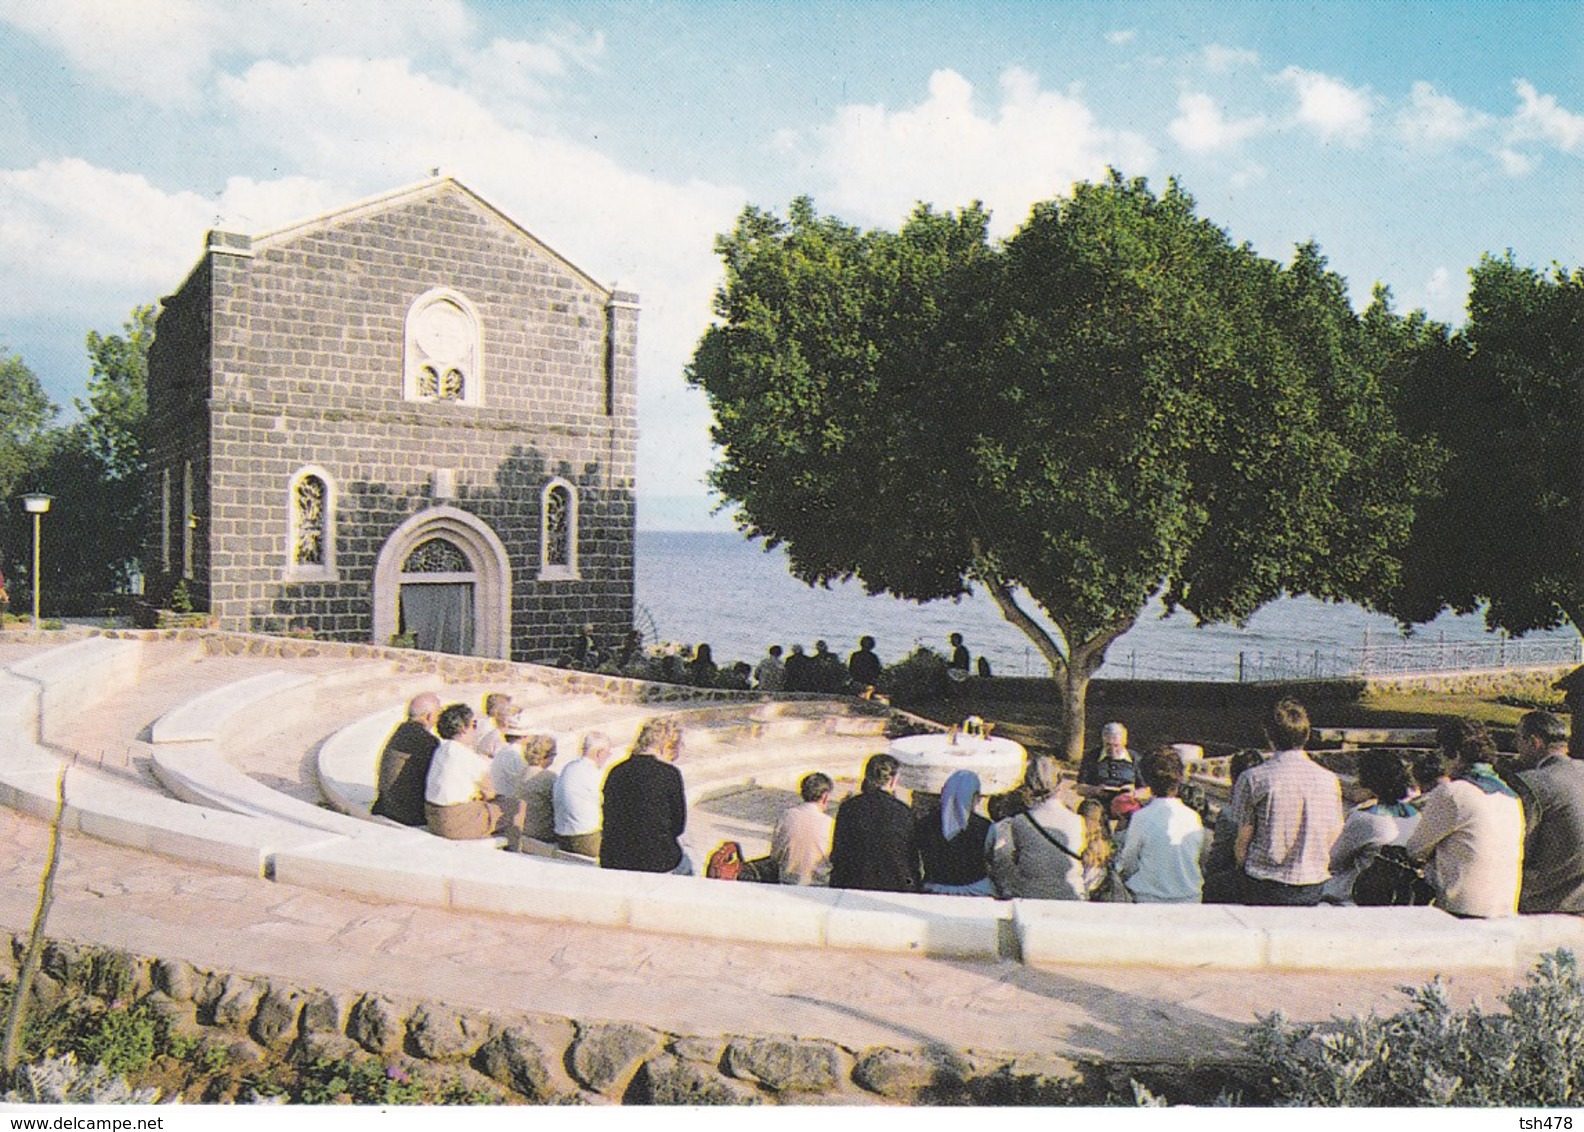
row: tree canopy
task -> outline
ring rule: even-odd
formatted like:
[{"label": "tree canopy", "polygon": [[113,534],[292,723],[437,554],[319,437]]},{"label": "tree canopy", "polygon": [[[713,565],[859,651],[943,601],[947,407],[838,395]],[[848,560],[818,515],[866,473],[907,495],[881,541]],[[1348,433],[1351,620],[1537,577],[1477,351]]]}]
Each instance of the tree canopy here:
[{"label": "tree canopy", "polygon": [[1400,412],[1407,427],[1426,444],[1437,445],[1450,454],[1437,497],[1420,506],[1406,554],[1403,585],[1386,607],[1406,622],[1428,621],[1446,608],[1469,613],[1484,605],[1487,624],[1516,633],[1559,626],[1565,617],[1584,633],[1584,270],[1555,267],[1547,273],[1518,265],[1510,255],[1484,258],[1472,271],[1467,323],[1448,340],[1420,342],[1404,383]]},{"label": "tree canopy", "polygon": [[[51,424],[58,412],[20,358],[0,363],[0,483],[14,520],[20,517],[13,496],[25,487],[46,491],[55,497],[47,522],[42,582],[47,604],[56,612],[97,613],[102,595],[124,590],[136,571],[148,506],[141,438],[147,407],[147,351],[152,341],[155,311],[151,305],[134,308],[120,335],[86,334],[89,371],[86,400],[73,400],[81,419],[61,427]],[[29,570],[25,523],[14,522],[10,549],[18,576]]]},{"label": "tree canopy", "polygon": [[[1196,214],[1193,200],[1173,182],[1159,197],[1143,182],[1115,175],[1035,207],[1029,221],[1006,241],[992,245],[980,206],[945,213],[921,206],[899,232],[857,230],[796,200],[786,221],[752,208],[716,244],[726,266],[713,325],[699,343],[688,376],[710,396],[721,457],[711,478],[748,534],[786,545],[794,574],[809,584],[856,576],[868,590],[928,601],[981,585],[1041,650],[1065,688],[1068,752],[1076,756],[1083,741],[1085,688],[1108,648],[1157,592],[1204,620],[1242,620],[1283,592],[1341,599],[1391,591],[1401,565],[1391,550],[1405,535],[1433,461],[1398,431],[1379,368],[1391,358],[1370,327],[1401,323],[1382,305],[1360,318],[1314,245],[1300,247],[1288,265],[1263,258]],[[1047,615],[1055,634],[1030,615],[1030,599]]]}]

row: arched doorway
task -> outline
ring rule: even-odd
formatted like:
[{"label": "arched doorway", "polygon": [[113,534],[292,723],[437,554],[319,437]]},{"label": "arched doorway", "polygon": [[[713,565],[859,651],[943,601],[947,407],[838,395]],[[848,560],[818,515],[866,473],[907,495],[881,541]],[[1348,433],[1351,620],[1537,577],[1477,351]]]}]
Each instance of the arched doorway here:
[{"label": "arched doorway", "polygon": [[389,536],[376,562],[374,593],[374,643],[384,644],[399,632],[414,634],[418,648],[503,659],[510,656],[510,568],[504,546],[489,527],[472,514],[453,507],[434,507],[408,519]]}]

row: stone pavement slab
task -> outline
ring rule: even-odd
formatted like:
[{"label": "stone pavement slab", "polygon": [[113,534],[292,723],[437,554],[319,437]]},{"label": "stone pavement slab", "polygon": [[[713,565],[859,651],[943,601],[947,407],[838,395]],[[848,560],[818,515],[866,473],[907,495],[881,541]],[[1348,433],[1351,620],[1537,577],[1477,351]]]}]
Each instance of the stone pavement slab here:
[{"label": "stone pavement slab", "polygon": [[[1399,972],[1285,974],[1084,965],[1029,967],[1017,963],[738,943],[585,925],[557,924],[318,892],[169,861],[67,832],[50,934],[340,991],[376,990],[395,998],[645,1024],[675,1033],[821,1036],[855,1049],[879,1044],[911,1049],[936,1045],[1127,1061],[1208,1060],[1233,1055],[1241,1025],[1277,1008],[1298,1019],[1324,1020],[1334,1014],[1400,1009],[1398,986],[1428,981],[1434,966]],[[49,831],[43,821],[0,811],[0,928],[23,932],[32,916]],[[1495,1003],[1516,977],[1502,972],[1455,972],[1447,979],[1454,1001]]]}]

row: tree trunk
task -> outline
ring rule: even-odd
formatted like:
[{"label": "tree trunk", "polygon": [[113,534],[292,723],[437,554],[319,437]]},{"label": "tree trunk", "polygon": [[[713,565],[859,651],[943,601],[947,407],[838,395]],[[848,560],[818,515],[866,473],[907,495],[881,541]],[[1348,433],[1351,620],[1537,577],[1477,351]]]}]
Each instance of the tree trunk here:
[{"label": "tree trunk", "polygon": [[1051,666],[1052,676],[1061,686],[1062,721],[1060,728],[1059,748],[1067,761],[1075,765],[1081,760],[1085,740],[1087,687],[1093,674],[1103,663],[1106,651],[1114,641],[1135,623],[1135,616],[1108,626],[1074,647],[1059,618],[1052,615],[1070,645],[1066,655],[1053,638],[1018,605],[1010,587],[1003,581],[985,579],[984,583],[1006,619],[1025,633],[1033,642]]}]

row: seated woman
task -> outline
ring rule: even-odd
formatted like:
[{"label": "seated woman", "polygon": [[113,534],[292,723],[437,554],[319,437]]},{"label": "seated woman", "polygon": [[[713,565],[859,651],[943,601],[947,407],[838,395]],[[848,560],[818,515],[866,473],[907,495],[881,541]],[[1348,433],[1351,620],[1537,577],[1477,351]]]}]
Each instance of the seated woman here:
[{"label": "seated woman", "polygon": [[1109,835],[1109,821],[1105,804],[1097,798],[1084,798],[1078,805],[1077,812],[1085,826],[1085,848],[1082,854],[1086,897],[1091,900],[1101,899],[1108,877],[1108,868],[1115,855],[1115,847]]},{"label": "seated woman", "polygon": [[507,835],[509,849],[519,849],[526,809],[521,799],[497,798],[490,781],[491,759],[474,749],[478,723],[470,706],[457,702],[441,710],[435,729],[441,740],[432,759],[425,787],[425,816],[430,832],[443,838],[461,840],[479,839],[497,834]]},{"label": "seated woman", "polygon": [[923,868],[923,889],[926,893],[993,896],[995,892],[987,873],[986,849],[991,828],[988,820],[975,811],[980,794],[980,780],[973,771],[957,770],[950,775],[942,788],[940,816],[924,821],[917,832]]},{"label": "seated woman", "polygon": [[999,894],[1005,897],[1069,900],[1085,899],[1082,855],[1085,845],[1085,823],[1057,797],[1060,770],[1054,757],[1043,756],[1032,759],[1025,780],[1031,808],[997,824],[992,831],[989,872]]},{"label": "seated woman", "polygon": [[1413,785],[1407,761],[1398,752],[1377,750],[1360,755],[1357,774],[1358,784],[1372,796],[1348,814],[1341,833],[1330,854],[1331,878],[1324,884],[1322,902],[1334,904],[1351,904],[1354,882],[1373,857],[1377,848],[1388,845],[1405,845],[1419,821],[1419,813],[1408,801]]},{"label": "seated woman", "polygon": [[1175,748],[1166,746],[1147,753],[1141,761],[1140,773],[1152,797],[1130,820],[1116,867],[1134,898],[1140,902],[1177,903],[1199,903],[1203,884],[1201,865],[1206,837],[1199,815],[1176,797],[1185,775],[1183,759]]}]

